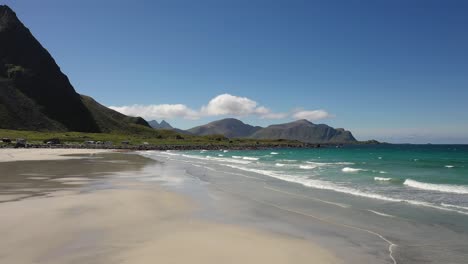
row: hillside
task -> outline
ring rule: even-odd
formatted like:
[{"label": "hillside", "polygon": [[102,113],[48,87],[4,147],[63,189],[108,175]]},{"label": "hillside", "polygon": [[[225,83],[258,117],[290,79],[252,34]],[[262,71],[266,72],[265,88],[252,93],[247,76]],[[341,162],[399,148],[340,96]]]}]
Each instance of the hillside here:
[{"label": "hillside", "polygon": [[194,135],[214,135],[216,134],[223,135],[229,138],[243,138],[248,137],[254,133],[262,127],[256,127],[246,124],[239,120],[232,118],[228,118],[209,123],[205,125],[195,127],[188,130],[186,130],[190,133]]},{"label": "hillside", "polygon": [[75,91],[68,78],[61,70],[47,50],[39,43],[31,33],[21,22],[16,15],[8,6],[0,5],[0,128],[9,129],[38,130],[92,132],[127,131],[131,126],[133,130],[150,126],[143,119],[127,117],[118,113],[99,104],[89,97],[82,97]]},{"label": "hillside", "polygon": [[114,110],[108,108],[100,104],[92,98],[84,95],[80,95],[83,103],[90,112],[101,132],[134,132],[136,133],[144,129],[151,130],[150,126],[143,118],[139,117],[132,117],[124,115]]},{"label": "hillside", "polygon": [[251,138],[260,139],[283,139],[296,140],[308,143],[347,143],[356,142],[356,140],[352,134],[352,133],[341,128],[336,129],[324,124],[314,124],[306,120],[299,120],[292,122],[283,124],[273,125],[267,127],[259,130],[250,136]]}]

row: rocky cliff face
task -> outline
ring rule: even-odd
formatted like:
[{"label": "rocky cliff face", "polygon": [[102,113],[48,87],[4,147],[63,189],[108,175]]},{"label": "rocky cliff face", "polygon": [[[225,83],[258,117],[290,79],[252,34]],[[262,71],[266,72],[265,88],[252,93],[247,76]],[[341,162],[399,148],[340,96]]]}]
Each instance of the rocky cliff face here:
[{"label": "rocky cliff face", "polygon": [[8,6],[0,5],[0,128],[9,129],[48,130],[64,130],[86,132],[100,132],[114,130],[127,130],[128,124],[136,124],[150,127],[143,119],[134,119],[118,114],[111,110],[86,97],[81,97],[69,82],[68,78],[61,70],[47,50],[39,43]]},{"label": "rocky cliff face", "polygon": [[68,79],[61,71],[59,67],[48,52],[34,37],[31,33],[21,22],[10,8],[6,6],[0,6],[0,71],[4,78],[11,80],[11,84],[41,109],[41,112],[51,119],[62,124],[65,128],[69,130],[89,132],[99,132],[99,129],[92,117],[89,111],[82,102],[80,97],[75,91]]}]

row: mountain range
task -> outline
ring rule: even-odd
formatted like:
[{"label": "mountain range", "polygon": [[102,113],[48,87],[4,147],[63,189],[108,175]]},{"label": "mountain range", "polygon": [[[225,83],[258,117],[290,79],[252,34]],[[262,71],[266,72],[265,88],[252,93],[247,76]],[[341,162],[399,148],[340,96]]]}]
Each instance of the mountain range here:
[{"label": "mountain range", "polygon": [[202,136],[218,134],[223,135],[229,138],[243,138],[266,139],[279,139],[296,140],[308,143],[350,143],[357,142],[351,132],[341,128],[334,128],[324,124],[315,124],[306,120],[298,120],[293,122],[282,124],[271,125],[267,127],[252,126],[234,118],[228,118],[212,122],[205,125],[195,127],[187,130],[190,134]]},{"label": "mountain range", "polygon": [[98,103],[90,97],[78,94],[71,84],[68,78],[61,70],[47,50],[42,46],[8,6],[0,5],[0,128],[11,129],[65,131],[94,132],[129,131],[134,131],[150,129],[149,125],[144,119],[137,117],[129,117],[108,108]]}]

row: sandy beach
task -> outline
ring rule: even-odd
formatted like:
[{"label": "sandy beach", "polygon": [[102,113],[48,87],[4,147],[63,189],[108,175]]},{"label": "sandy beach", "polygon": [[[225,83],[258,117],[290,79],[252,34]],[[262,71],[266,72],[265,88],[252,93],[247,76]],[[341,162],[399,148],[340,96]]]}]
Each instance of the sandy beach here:
[{"label": "sandy beach", "polygon": [[[0,263],[7,263],[166,263],[342,263],[333,253],[308,240],[288,235],[220,221],[211,221],[201,218],[197,213],[201,205],[187,197],[170,191],[154,182],[133,180],[144,171],[146,167],[155,162],[136,155],[90,150],[59,150],[45,149],[7,150],[0,150],[0,197],[18,196],[14,199],[2,199],[0,203]],[[65,155],[82,155],[79,159]]]}]

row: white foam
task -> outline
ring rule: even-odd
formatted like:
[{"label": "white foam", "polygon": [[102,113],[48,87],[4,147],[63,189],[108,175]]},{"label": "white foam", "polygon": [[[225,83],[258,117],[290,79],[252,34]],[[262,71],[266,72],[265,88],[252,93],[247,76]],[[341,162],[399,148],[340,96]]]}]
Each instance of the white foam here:
[{"label": "white foam", "polygon": [[468,211],[468,207],[466,207],[455,205],[443,203],[440,204],[445,207],[455,208]]},{"label": "white foam", "polygon": [[34,177],[29,177],[26,179],[35,180],[45,180],[50,178],[48,177],[36,176]]},{"label": "white foam", "polygon": [[311,164],[318,166],[324,166],[331,165],[329,166],[336,165],[354,165],[354,163],[350,162],[318,162],[310,161],[306,161],[306,163]]},{"label": "white foam", "polygon": [[232,156],[232,158],[237,159],[242,159],[242,156]]},{"label": "white foam", "polygon": [[382,159],[382,157],[378,157],[378,159]]},{"label": "white foam", "polygon": [[285,164],[279,163],[274,164],[279,167],[281,167],[285,166]]},{"label": "white foam", "polygon": [[311,169],[317,168],[317,166],[309,165],[300,165],[299,168],[308,170]]},{"label": "white foam", "polygon": [[386,174],[388,172],[383,171],[379,171],[380,174]]},{"label": "white foam", "polygon": [[364,169],[354,168],[346,167],[342,169],[343,172],[348,173],[352,173],[361,171]]},{"label": "white foam", "polygon": [[247,160],[256,161],[260,158],[250,157],[243,157],[242,159]]},{"label": "white foam", "polygon": [[227,150],[223,150],[224,153],[227,153],[229,151]]},{"label": "white foam", "polygon": [[274,152],[269,153],[272,155],[278,155],[280,153]]},{"label": "white foam", "polygon": [[395,216],[387,214],[372,210],[366,210],[368,211],[381,216],[389,217],[394,218]]},{"label": "white foam", "polygon": [[219,161],[232,163],[241,164],[248,164],[251,162],[249,161],[241,160],[237,160],[226,158],[217,157],[205,156],[207,157],[188,155],[184,154],[181,156],[188,158],[202,160]]},{"label": "white foam", "polygon": [[445,165],[446,168],[453,168],[455,166],[451,165]]},{"label": "white foam", "polygon": [[[437,205],[426,202],[394,198],[374,193],[361,191],[356,189],[337,185],[331,182],[320,180],[294,176],[284,175],[272,171],[252,169],[229,164],[219,164],[229,167],[245,171],[253,172],[259,174],[268,176],[282,180],[297,183],[308,187],[333,191],[363,197],[393,202],[398,202],[407,203],[416,206],[421,206],[452,212],[468,215],[468,210],[464,207],[445,204]],[[297,161],[295,160],[282,160],[285,161]],[[176,161],[182,161],[178,159],[173,159]],[[154,152],[159,154],[163,152]],[[147,155],[152,158],[153,155]],[[142,154],[145,152],[140,152],[138,153]]]},{"label": "white foam", "polygon": [[392,180],[392,178],[378,177],[374,177],[374,180],[377,181],[388,181]]},{"label": "white foam", "polygon": [[225,155],[221,154],[218,154],[219,157],[223,157]]},{"label": "white foam", "polygon": [[468,194],[468,187],[466,186],[455,185],[443,184],[436,184],[420,182],[413,180],[409,179],[405,179],[404,185],[414,188],[425,190],[443,192],[447,193]]}]

